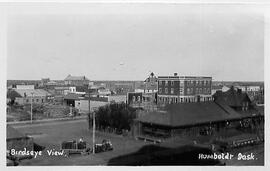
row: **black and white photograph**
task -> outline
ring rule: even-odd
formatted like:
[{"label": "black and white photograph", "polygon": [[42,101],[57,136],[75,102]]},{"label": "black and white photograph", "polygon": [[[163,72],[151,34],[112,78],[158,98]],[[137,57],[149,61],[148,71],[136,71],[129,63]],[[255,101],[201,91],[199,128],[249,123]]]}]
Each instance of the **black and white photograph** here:
[{"label": "black and white photograph", "polygon": [[5,64],[6,74],[4,78],[5,85],[1,95],[5,101],[0,104],[5,107],[2,113],[6,136],[2,138],[6,143],[3,147],[2,156],[5,156],[5,167],[40,166],[215,166],[266,166],[265,135],[265,73],[266,26],[269,21],[265,14],[266,4],[256,4],[226,3],[222,4],[208,3],[97,3],[34,3],[6,3],[5,21],[6,53]]}]

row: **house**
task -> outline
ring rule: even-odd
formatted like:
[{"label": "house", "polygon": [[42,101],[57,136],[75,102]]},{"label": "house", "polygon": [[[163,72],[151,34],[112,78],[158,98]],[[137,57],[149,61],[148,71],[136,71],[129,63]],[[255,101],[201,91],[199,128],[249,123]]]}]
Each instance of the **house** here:
[{"label": "house", "polygon": [[[80,95],[80,94],[71,93],[64,96],[64,104],[68,106],[71,106],[79,110],[80,113],[88,113],[89,111],[89,97],[87,96]],[[110,103],[107,97],[90,97],[90,106],[90,110],[93,111],[99,107],[102,106],[104,106]]]},{"label": "house", "polygon": [[42,89],[16,89],[12,90],[9,90],[7,94],[8,98],[10,98],[12,102],[17,103],[21,105],[27,104],[31,104],[31,102],[37,104],[41,104],[46,102],[52,98],[52,95],[48,92]]},{"label": "house", "polygon": [[9,150],[14,149],[17,151],[22,150],[24,150],[25,147],[27,149],[25,150],[32,151],[34,148],[33,138],[27,136],[22,133],[16,129],[9,125],[7,125],[6,134],[6,139],[7,151],[11,151]]},{"label": "house", "polygon": [[65,85],[79,86],[88,85],[89,85],[89,79],[84,76],[72,76],[69,74],[64,80]]},{"label": "house", "polygon": [[216,133],[227,127],[236,127],[242,117],[242,116],[228,106],[222,106],[212,101],[208,102],[188,103],[181,103],[169,104],[162,110],[147,112],[143,111],[139,113],[139,115],[134,124],[133,134],[135,137],[140,136],[150,136],[163,137],[188,136],[197,136],[206,132]]},{"label": "house", "polygon": [[229,106],[238,111],[243,110],[241,111],[246,111],[250,109],[251,105],[251,101],[248,95],[240,89],[236,89],[232,86],[229,90],[225,92],[217,91],[213,96],[215,102],[219,103],[223,103]]}]

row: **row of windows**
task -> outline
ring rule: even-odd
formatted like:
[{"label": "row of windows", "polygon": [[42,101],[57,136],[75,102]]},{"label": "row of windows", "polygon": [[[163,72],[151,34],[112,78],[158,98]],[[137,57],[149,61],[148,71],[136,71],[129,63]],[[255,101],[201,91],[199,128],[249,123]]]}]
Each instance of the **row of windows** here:
[{"label": "row of windows", "polygon": [[187,94],[194,94],[192,93],[198,94],[207,93],[211,93],[210,90],[210,88],[195,88],[197,89],[193,88],[195,89],[191,88],[187,88]]},{"label": "row of windows", "polygon": [[[174,94],[175,90],[174,92],[174,88],[171,88],[170,90],[170,94]],[[165,93],[168,94],[168,88],[165,88]],[[162,93],[162,88],[159,88],[159,93]]]},{"label": "row of windows", "polygon": [[[176,98],[164,97],[160,97],[159,100],[159,102],[168,103],[181,103],[188,102],[186,103],[193,102],[197,102],[198,100],[197,98],[193,97]],[[214,99],[211,97],[200,97],[200,101],[202,102],[207,101],[211,101]]]},{"label": "row of windows", "polygon": [[[195,88],[197,89],[193,88],[187,88],[187,94],[194,94],[192,93],[198,94],[207,93],[211,93],[210,90],[210,88]],[[174,94],[175,92],[174,88],[171,88],[170,90],[170,94]],[[168,88],[165,88],[165,92],[163,93],[168,94]],[[162,93],[162,88],[159,88],[159,93]],[[183,93],[183,89],[181,87],[180,89],[180,93]]]},{"label": "row of windows", "polygon": [[[29,99],[26,99],[26,102],[29,103]],[[44,99],[41,99],[42,104],[44,101]],[[36,102],[39,102],[39,99],[36,99]],[[32,102],[35,102],[34,98],[33,100],[32,98]]]},{"label": "row of windows", "polygon": [[[204,86],[212,84],[211,83],[211,81],[205,80],[206,81],[202,80],[201,81],[199,80],[195,81],[186,81],[187,83],[187,85],[204,85]],[[171,86],[174,86],[174,82],[176,81],[159,81],[159,85],[162,85],[163,82],[165,82],[165,86],[166,86],[170,83]],[[183,81],[180,81],[180,86],[182,84],[183,85],[184,84]]]}]

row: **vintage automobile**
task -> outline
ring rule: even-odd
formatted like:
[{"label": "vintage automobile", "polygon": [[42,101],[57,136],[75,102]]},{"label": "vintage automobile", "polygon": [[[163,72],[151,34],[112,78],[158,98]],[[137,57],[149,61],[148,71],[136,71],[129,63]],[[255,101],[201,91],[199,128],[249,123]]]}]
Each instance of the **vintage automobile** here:
[{"label": "vintage automobile", "polygon": [[[113,150],[113,147],[111,142],[109,141],[111,140],[103,140],[101,144],[95,144],[95,153],[106,152],[104,151],[109,151]],[[93,150],[92,151],[93,153]]]},{"label": "vintage automobile", "polygon": [[87,145],[85,141],[81,142],[78,142],[75,140],[71,141],[65,141],[61,143],[60,149],[63,150],[66,155],[75,154],[89,154],[91,150]]}]

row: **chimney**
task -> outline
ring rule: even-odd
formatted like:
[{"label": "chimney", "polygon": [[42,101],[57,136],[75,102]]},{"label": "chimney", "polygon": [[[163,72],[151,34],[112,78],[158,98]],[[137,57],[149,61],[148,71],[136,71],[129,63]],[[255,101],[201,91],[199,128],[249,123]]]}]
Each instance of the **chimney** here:
[{"label": "chimney", "polygon": [[174,73],[174,76],[177,76],[177,73]]}]

